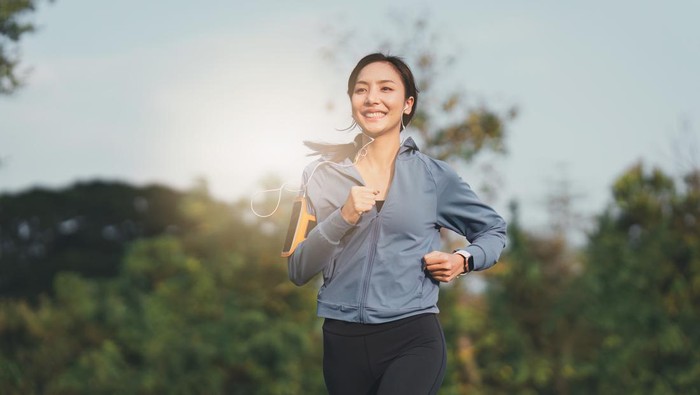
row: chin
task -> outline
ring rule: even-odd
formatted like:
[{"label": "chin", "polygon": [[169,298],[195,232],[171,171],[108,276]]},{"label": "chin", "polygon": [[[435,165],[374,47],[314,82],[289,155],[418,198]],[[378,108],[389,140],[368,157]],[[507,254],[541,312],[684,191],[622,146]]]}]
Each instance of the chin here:
[{"label": "chin", "polygon": [[[370,125],[368,126],[364,125],[360,125],[364,134],[374,138],[382,135],[390,133],[395,128],[389,128],[377,125]],[[400,127],[395,129],[400,132]]]},{"label": "chin", "polygon": [[362,127],[362,132],[365,134],[370,136],[374,136],[382,134],[383,131],[382,130],[378,130],[374,128],[370,128]]}]

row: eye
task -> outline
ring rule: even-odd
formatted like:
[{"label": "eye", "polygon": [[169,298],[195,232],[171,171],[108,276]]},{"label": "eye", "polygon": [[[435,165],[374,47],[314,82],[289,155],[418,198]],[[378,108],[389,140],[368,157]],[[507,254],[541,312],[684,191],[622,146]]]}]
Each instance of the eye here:
[{"label": "eye", "polygon": [[388,92],[393,91],[393,88],[386,86],[387,87],[382,87],[382,91]]},{"label": "eye", "polygon": [[354,92],[355,94],[359,94],[365,92],[366,90],[365,88],[359,87],[361,88],[356,88]]}]

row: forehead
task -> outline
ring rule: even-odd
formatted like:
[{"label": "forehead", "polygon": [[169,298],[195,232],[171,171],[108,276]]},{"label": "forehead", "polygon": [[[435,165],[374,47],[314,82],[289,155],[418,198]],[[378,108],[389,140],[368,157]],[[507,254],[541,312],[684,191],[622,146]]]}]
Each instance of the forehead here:
[{"label": "forehead", "polygon": [[400,75],[393,65],[387,62],[380,61],[371,63],[362,68],[357,77],[357,81],[371,82],[374,81],[384,81],[389,80],[398,83],[402,82]]}]

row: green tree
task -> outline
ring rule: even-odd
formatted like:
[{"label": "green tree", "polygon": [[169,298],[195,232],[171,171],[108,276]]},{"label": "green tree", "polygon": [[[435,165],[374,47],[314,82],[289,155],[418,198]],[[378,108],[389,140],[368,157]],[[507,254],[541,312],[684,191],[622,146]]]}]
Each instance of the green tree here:
[{"label": "green tree", "polygon": [[307,370],[320,371],[319,325],[314,313],[315,291],[310,287],[298,288],[288,281],[286,267],[278,252],[285,230],[281,223],[246,220],[248,205],[243,201],[231,205],[212,200],[203,182],[179,200],[178,210],[193,227],[174,234],[163,234],[131,242],[115,277],[108,278],[88,278],[75,273],[62,272],[55,276],[53,297],[41,296],[34,305],[19,299],[0,299],[0,394],[87,394],[102,393],[145,394],[280,394],[323,393],[321,375],[308,375]]},{"label": "green tree", "polygon": [[151,237],[162,234],[180,234],[190,232],[194,225],[178,208],[186,197],[183,192],[159,185],[139,187],[117,182],[92,181],[79,183],[56,190],[37,188],[19,192],[0,195],[0,257],[3,263],[0,267],[0,296],[27,298],[32,299],[43,293],[50,293],[54,276],[61,271],[73,271],[89,277],[107,277],[116,275],[125,250],[129,243],[137,239]]},{"label": "green tree", "polygon": [[22,83],[22,77],[18,74],[19,56],[18,42],[28,33],[34,32],[37,28],[28,19],[28,15],[35,11],[39,0],[4,0],[0,2],[0,95],[8,95],[14,92]]},{"label": "green tree", "polygon": [[589,296],[580,313],[592,328],[589,334],[596,345],[579,356],[579,370],[583,373],[578,384],[581,393],[667,394],[672,393],[697,394],[700,387],[700,335],[697,329],[700,307],[700,170],[688,172],[681,187],[659,169],[648,170],[638,163],[622,175],[613,186],[614,203],[598,218],[597,228],[591,235],[587,250],[587,269],[581,285]]}]

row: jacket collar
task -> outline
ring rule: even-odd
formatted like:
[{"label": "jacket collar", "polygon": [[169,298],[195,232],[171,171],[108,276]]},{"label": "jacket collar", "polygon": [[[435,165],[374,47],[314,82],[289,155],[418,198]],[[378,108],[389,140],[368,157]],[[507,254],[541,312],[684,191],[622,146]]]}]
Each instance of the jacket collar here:
[{"label": "jacket collar", "polygon": [[411,151],[419,151],[419,149],[412,137],[407,137],[404,141],[401,147],[400,146],[399,154],[402,154],[410,150]]},{"label": "jacket collar", "polygon": [[[352,160],[350,158],[346,158],[339,163],[333,163],[337,166],[331,166],[338,171],[357,180],[358,182],[363,183],[361,176],[353,164]],[[411,136],[405,139],[400,148],[397,156],[399,157],[403,154],[412,152],[420,150]]]}]

